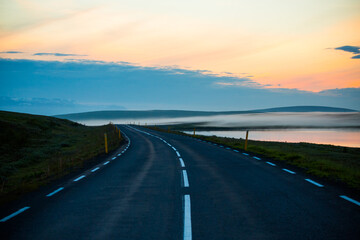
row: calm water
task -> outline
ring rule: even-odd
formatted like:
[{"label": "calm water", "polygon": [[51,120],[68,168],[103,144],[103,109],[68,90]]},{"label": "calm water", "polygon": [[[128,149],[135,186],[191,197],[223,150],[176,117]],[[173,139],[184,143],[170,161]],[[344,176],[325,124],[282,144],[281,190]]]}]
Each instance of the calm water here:
[{"label": "calm water", "polygon": [[[249,138],[255,140],[292,142],[305,142],[336,145],[354,147],[360,147],[360,112],[348,113],[335,113],[311,112],[309,113],[256,113],[199,117],[165,118],[161,118],[157,119],[153,118],[119,119],[90,119],[78,121],[87,125],[100,125],[109,123],[109,121],[119,124],[126,124],[130,122],[138,124],[159,125],[185,124],[183,123],[191,124],[195,127],[200,127],[243,128],[262,129],[266,128],[274,130],[256,130],[250,131]],[[240,138],[245,138],[245,131],[211,131],[209,132],[198,132],[199,134],[208,135],[213,135]]]},{"label": "calm water", "polygon": [[[323,144],[327,144],[343,146],[352,147],[360,147],[360,129],[304,129],[296,130],[259,130],[249,131],[249,139],[256,140],[270,141],[291,142],[305,142]],[[205,135],[210,136],[214,135],[218,136],[227,137],[242,138],[244,139],[246,135],[246,131],[197,131],[196,133],[200,135]],[[191,134],[194,132],[186,132]]]}]

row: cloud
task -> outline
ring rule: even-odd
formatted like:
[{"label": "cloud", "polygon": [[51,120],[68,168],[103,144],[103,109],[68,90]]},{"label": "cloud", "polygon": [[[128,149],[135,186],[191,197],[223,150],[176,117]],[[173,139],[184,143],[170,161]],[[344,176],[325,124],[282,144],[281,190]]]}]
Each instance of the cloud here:
[{"label": "cloud", "polygon": [[0,59],[0,95],[12,99],[12,103],[5,99],[0,102],[0,109],[7,110],[48,115],[53,114],[70,113],[84,111],[118,109],[123,106],[129,109],[173,109],[196,110],[212,110],[216,111],[261,109],[272,107],[310,105],[316,105],[360,109],[360,88],[326,90],[319,93],[282,88],[268,88],[250,79],[231,76],[220,76],[208,74],[202,71],[173,68],[146,67],[114,62],[101,62],[86,60],[81,60],[64,62],[15,59]]},{"label": "cloud", "polygon": [[126,109],[123,106],[114,104],[108,104],[86,103],[80,103],[73,100],[56,98],[20,98],[12,97],[0,96],[0,109],[10,111],[36,114],[53,115],[61,113],[78,112],[93,111],[98,109],[115,110],[122,110]]},{"label": "cloud", "polygon": [[88,56],[86,55],[72,54],[58,53],[36,53],[32,55],[37,56]]},{"label": "cloud", "polygon": [[340,50],[353,53],[355,54],[359,54],[360,52],[360,47],[355,46],[351,46],[345,45],[347,46],[343,46],[339,47],[333,49],[338,50]]},{"label": "cloud", "polygon": [[5,52],[0,52],[1,53],[14,54],[22,53],[24,52],[18,51],[3,51]]},{"label": "cloud", "polygon": [[347,45],[343,46],[340,47],[334,48],[336,50],[340,50],[348,52],[355,54],[358,54],[354,56],[353,55],[352,59],[360,59],[360,47],[356,46],[352,46]]}]

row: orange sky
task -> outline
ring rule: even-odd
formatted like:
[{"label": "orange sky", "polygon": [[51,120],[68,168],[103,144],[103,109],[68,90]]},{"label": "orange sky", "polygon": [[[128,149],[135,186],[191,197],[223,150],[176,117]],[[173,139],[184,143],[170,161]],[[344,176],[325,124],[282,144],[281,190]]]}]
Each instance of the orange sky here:
[{"label": "orange sky", "polygon": [[88,56],[74,56],[70,58],[82,58],[107,61],[125,61],[144,66],[175,66],[196,70],[207,70],[220,75],[227,72],[239,77],[251,76],[252,80],[268,87],[294,88],[312,91],[337,88],[360,87],[360,59],[352,59],[353,53],[332,49],[343,45],[360,46],[360,2],[352,0],[335,0],[331,2],[320,0],[286,1],[282,0],[232,1],[209,0],[205,1],[166,1],[157,0],[150,3],[141,0],[127,1],[62,1],[45,1],[39,0],[29,1],[17,0],[10,3],[4,3],[0,15],[0,52],[13,51],[25,52],[21,54],[10,54],[2,53],[0,57],[15,58],[26,58],[48,60],[65,60],[70,57],[32,56],[35,52],[78,54]]}]

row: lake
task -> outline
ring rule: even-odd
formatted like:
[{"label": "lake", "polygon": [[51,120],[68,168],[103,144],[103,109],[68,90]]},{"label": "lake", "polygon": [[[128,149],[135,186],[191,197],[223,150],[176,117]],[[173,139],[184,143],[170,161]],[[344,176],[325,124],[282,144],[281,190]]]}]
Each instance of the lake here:
[{"label": "lake", "polygon": [[[290,130],[292,129],[283,130],[276,129],[272,130],[259,130],[249,131],[249,139],[254,140],[270,141],[289,142],[304,142],[322,144],[328,144],[341,146],[354,147],[360,147],[360,129],[298,129]],[[245,131],[197,131],[196,134],[210,136],[214,135],[224,137],[242,138],[245,139],[246,133]],[[185,133],[193,134],[193,132],[189,131]]]},{"label": "lake", "polygon": [[240,138],[245,138],[245,131],[232,131],[226,130],[226,128],[237,129],[255,129],[250,131],[250,139],[257,140],[272,141],[295,142],[306,142],[322,144],[328,144],[352,147],[360,147],[360,112],[343,113],[315,112],[309,112],[289,113],[282,112],[280,113],[253,113],[225,115],[194,117],[164,118],[135,118],[89,119],[77,121],[87,125],[100,125],[109,123],[111,121],[116,124],[126,124],[131,123],[153,125],[170,125],[189,124],[193,127],[206,129],[217,128],[225,129],[226,131],[203,131],[197,133],[205,135],[213,135]]}]

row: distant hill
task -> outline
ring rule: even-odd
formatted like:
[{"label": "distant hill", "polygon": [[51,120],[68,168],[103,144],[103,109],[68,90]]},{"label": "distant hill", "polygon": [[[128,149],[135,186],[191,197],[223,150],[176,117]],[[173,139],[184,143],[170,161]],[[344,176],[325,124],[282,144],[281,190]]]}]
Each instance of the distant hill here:
[{"label": "distant hill", "polygon": [[320,106],[291,106],[289,107],[283,107],[264,109],[260,110],[256,110],[254,111],[265,112],[358,112],[355,110],[343,108],[339,108]]},{"label": "distant hill", "polygon": [[59,115],[56,115],[55,117],[77,121],[85,120],[108,119],[106,120],[117,119],[133,119],[156,118],[170,118],[211,116],[240,114],[253,113],[280,112],[358,112],[350,109],[316,106],[294,106],[292,107],[283,107],[275,108],[263,109],[248,111],[197,111],[175,110],[153,110],[133,111],[129,110],[109,111],[99,111],[79,113]]}]

